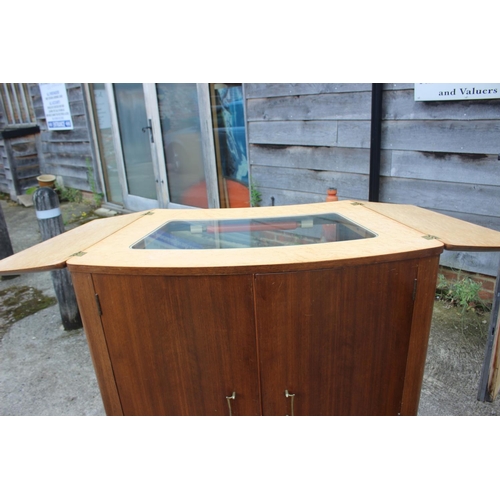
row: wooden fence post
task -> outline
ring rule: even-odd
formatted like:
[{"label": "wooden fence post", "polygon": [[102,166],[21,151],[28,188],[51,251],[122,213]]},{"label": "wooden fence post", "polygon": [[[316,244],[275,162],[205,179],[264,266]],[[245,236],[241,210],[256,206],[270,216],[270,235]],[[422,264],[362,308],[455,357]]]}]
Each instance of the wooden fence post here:
[{"label": "wooden fence post", "polygon": [[3,210],[0,203],[0,259],[5,258],[13,254],[13,250],[4,215]]},{"label": "wooden fence post", "polygon": [[500,360],[500,263],[499,263],[490,318],[485,357],[482,369],[478,392],[478,400],[484,402],[493,402],[497,396],[500,389],[500,372],[499,368]]},{"label": "wooden fence post", "polygon": [[[11,241],[5,219],[4,215],[3,210],[0,203],[0,260],[5,258],[13,254],[13,250]],[[0,279],[4,280],[18,277],[18,275],[12,275],[8,276],[0,276]]]},{"label": "wooden fence post", "polygon": [[[60,209],[58,195],[52,188],[43,187],[36,190],[33,196],[33,200],[42,237],[44,241],[60,234],[64,232],[64,226]],[[51,277],[58,302],[63,326],[65,330],[74,330],[82,327],[82,323],[70,274],[66,267],[63,269],[51,271]]]}]

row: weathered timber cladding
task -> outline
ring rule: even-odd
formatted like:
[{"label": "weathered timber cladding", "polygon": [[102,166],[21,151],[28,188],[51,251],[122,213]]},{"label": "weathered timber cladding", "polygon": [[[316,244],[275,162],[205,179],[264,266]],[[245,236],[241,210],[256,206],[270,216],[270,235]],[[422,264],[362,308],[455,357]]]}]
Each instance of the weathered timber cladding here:
[{"label": "weathered timber cladding", "polygon": [[288,97],[253,99],[248,103],[247,121],[269,120],[288,120],[292,121],[303,120],[370,120],[371,92],[344,92],[336,94],[300,95]]},{"label": "weathered timber cladding", "polygon": [[383,149],[400,150],[413,150],[435,152],[447,152],[485,154],[498,154],[500,133],[500,113],[498,120],[473,120],[469,121],[447,120],[426,121],[422,120],[399,120],[384,121],[382,132],[382,145]]},{"label": "weathered timber cladding", "polygon": [[5,161],[4,175],[7,182],[7,190],[4,192],[8,192],[13,200],[17,200],[17,196],[25,193],[27,188],[37,185],[36,177],[40,174],[39,157],[37,145],[37,135],[31,134],[20,137],[4,139]]},{"label": "weathered timber cladding", "polygon": [[[341,179],[344,191],[352,194],[348,198],[361,199],[367,187],[368,180],[367,175],[344,173],[336,178],[331,171],[326,171],[310,169],[301,169],[300,176],[302,190],[311,193],[316,193],[321,194],[322,199],[326,197],[323,193],[325,185],[335,187]],[[269,175],[268,188],[272,188],[276,190],[292,191],[296,188],[295,179],[296,171],[292,169],[280,167],[265,167],[255,166],[253,171],[257,178],[261,175]],[[265,169],[265,173],[261,172]]]},{"label": "weathered timber cladding", "polygon": [[500,176],[498,175],[500,166],[497,155],[487,154],[471,154],[449,153],[418,151],[389,151],[390,157],[390,162],[382,160],[382,176],[415,179],[431,179],[435,181],[442,181],[452,183],[458,183],[473,184],[477,182],[487,185],[500,186]]},{"label": "weathered timber cladding", "polygon": [[[369,158],[369,123],[371,111],[371,84],[290,84],[245,84],[249,155],[252,181],[262,193],[262,205],[302,203],[324,200],[328,186],[339,187],[341,199],[350,198],[365,199],[368,186]],[[355,128],[352,134],[347,124],[352,123],[368,123],[367,134]]]},{"label": "weathered timber cladding", "polygon": [[62,176],[65,186],[90,191],[91,189],[88,177],[88,166],[94,171],[95,160],[91,144],[90,129],[85,105],[83,87],[81,83],[74,84],[66,83],[69,104],[73,122],[74,130],[60,131],[48,131],[40,91],[38,84],[31,84],[31,90],[34,109],[41,131],[41,144],[43,160],[43,173]]},{"label": "weathered timber cladding", "polygon": [[[337,187],[340,199],[351,198],[365,201],[368,197],[371,118],[371,84],[299,83],[276,83],[272,84],[245,84],[249,155],[252,182],[262,195],[262,205],[304,203],[324,200],[328,186]],[[380,201],[413,204],[496,229],[500,229],[500,99],[430,102],[415,102],[413,84],[384,83],[382,121]],[[495,276],[500,254],[444,252],[442,264]]]},{"label": "weathered timber cladding", "polygon": [[369,150],[359,148],[355,149],[323,147],[291,146],[270,146],[250,144],[250,154],[253,165],[266,165],[272,167],[282,167],[302,169],[307,168],[317,170],[334,171],[332,172],[342,171],[346,172],[368,174],[369,170]]},{"label": "weathered timber cladding", "polygon": [[371,91],[371,83],[360,84],[352,83],[254,83],[252,84],[246,84],[246,94],[247,98],[269,97],[278,97],[290,95],[302,95],[325,94],[343,92],[366,91]]}]

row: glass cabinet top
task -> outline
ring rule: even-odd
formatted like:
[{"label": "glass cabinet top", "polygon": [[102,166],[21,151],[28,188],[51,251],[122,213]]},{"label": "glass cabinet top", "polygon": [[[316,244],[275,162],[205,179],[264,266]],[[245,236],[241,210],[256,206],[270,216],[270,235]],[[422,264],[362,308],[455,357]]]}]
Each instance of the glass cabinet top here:
[{"label": "glass cabinet top", "polygon": [[329,214],[288,217],[269,217],[245,219],[217,220],[194,220],[170,221],[157,229],[133,245],[132,249],[216,249],[270,247],[317,244],[322,243],[363,239],[375,237],[375,233],[338,214],[330,213]]}]

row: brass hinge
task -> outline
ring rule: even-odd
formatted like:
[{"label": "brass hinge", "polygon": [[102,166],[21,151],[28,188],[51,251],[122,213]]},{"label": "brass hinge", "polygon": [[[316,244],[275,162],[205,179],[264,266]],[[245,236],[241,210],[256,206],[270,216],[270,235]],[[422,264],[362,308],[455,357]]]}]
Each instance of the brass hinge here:
[{"label": "brass hinge", "polygon": [[81,251],[76,253],[75,253],[70,256],[72,257],[80,257],[86,254],[86,252]]}]

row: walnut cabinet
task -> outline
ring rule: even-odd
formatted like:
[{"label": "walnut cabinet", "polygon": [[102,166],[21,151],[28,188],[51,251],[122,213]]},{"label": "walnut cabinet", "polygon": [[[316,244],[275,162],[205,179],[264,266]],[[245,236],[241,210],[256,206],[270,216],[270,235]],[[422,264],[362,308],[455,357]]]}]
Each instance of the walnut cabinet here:
[{"label": "walnut cabinet", "polygon": [[500,250],[500,233],[413,207],[344,201],[300,206],[215,210],[154,210],[91,223],[1,261],[0,272],[16,273],[69,267],[107,415],[297,415],[413,415],[417,413],[432,313],[439,257],[443,249]]}]

